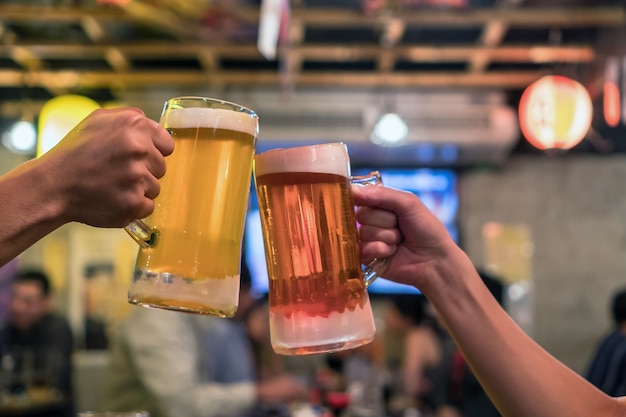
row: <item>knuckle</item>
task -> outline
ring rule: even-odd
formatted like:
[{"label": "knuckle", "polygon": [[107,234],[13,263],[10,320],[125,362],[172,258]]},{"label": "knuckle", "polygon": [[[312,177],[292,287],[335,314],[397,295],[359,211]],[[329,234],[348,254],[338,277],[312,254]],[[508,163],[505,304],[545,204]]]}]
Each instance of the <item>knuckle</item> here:
[{"label": "knuckle", "polygon": [[147,120],[146,116],[135,108],[127,108],[118,113],[117,116],[120,120],[122,124],[132,128],[140,128],[145,129],[145,125]]},{"label": "knuckle", "polygon": [[142,193],[134,191],[128,195],[123,206],[122,205],[120,213],[120,217],[127,224],[139,218],[146,217],[145,210],[144,197]]},{"label": "knuckle", "polygon": [[127,166],[125,177],[127,181],[131,187],[135,188],[143,183],[145,174],[145,170],[143,164],[135,162]]},{"label": "knuckle", "polygon": [[156,178],[162,178],[165,174],[167,169],[166,164],[164,157],[161,156],[157,158],[154,168],[154,172],[153,173]]},{"label": "knuckle", "polygon": [[126,132],[123,142],[124,151],[133,157],[138,158],[144,157],[149,151],[144,135],[141,131],[133,132]]},{"label": "knuckle", "polygon": [[154,198],[158,197],[160,195],[161,189],[160,184],[157,182],[156,181],[152,188],[151,197]]}]

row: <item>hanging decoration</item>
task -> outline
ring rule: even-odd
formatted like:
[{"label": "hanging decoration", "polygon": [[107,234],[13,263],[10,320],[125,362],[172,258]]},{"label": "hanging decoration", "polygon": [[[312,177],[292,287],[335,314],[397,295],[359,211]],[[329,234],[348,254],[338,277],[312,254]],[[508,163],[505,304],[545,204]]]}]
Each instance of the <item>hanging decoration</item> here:
[{"label": "hanging decoration", "polygon": [[110,5],[123,7],[129,4],[132,0],[97,0],[97,3],[100,4]]},{"label": "hanging decoration", "polygon": [[621,112],[620,108],[621,104],[620,95],[620,91],[618,86],[619,76],[619,61],[617,57],[610,57],[606,59],[603,90],[603,110],[605,122],[611,127],[615,127],[619,124],[621,116]]},{"label": "hanging decoration", "polygon": [[587,134],[591,126],[593,108],[590,96],[587,91],[578,81],[562,76],[544,76],[527,87],[522,95],[519,107],[519,118],[521,130],[525,137],[532,145],[541,150],[558,149],[570,149],[579,143]]},{"label": "hanging decoration", "polygon": [[263,0],[261,4],[257,45],[258,50],[266,59],[271,60],[276,59],[278,45],[287,39],[289,26],[290,12],[289,0]]},{"label": "hanging decoration", "polygon": [[626,55],[622,56],[621,71],[621,119],[622,125],[626,125]]}]

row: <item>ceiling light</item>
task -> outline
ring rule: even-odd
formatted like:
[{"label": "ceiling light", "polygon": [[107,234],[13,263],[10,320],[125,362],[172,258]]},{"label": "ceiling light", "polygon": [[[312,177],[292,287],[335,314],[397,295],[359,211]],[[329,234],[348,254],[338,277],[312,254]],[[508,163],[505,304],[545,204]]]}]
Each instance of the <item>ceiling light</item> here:
[{"label": "ceiling light", "polygon": [[398,115],[394,113],[385,113],[375,124],[371,137],[372,142],[380,145],[391,146],[400,144],[405,140],[408,133],[408,127],[405,121]]},{"label": "ceiling light", "polygon": [[34,154],[37,140],[36,130],[34,125],[32,122],[21,120],[11,125],[7,131],[3,134],[2,141],[3,145],[13,152],[25,154]]}]

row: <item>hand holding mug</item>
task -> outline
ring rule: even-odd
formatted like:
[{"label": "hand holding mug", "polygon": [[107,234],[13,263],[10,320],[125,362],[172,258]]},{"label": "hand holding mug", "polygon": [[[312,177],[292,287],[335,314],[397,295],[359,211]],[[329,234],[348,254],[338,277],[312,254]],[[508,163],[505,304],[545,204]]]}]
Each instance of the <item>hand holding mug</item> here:
[{"label": "hand holding mug", "polygon": [[164,157],[173,152],[174,142],[165,129],[146,117],[141,110],[134,108],[109,109],[97,109],[81,122],[54,148],[33,163],[44,165],[52,176],[43,180],[55,183],[49,188],[58,188],[57,195],[63,197],[62,206],[66,222],[75,221],[99,227],[122,227],[134,220],[149,215],[155,206],[153,200],[160,192],[159,180],[166,172]]}]

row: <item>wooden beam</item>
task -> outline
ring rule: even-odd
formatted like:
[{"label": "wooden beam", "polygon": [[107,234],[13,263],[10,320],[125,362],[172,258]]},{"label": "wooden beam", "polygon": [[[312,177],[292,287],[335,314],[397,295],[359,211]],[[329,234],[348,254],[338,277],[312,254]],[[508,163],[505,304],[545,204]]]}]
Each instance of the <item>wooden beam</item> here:
[{"label": "wooden beam", "polygon": [[24,68],[28,70],[38,70],[42,68],[43,64],[39,57],[27,48],[21,47],[22,46],[14,46],[9,47],[9,56],[19,65]]},{"label": "wooden beam", "polygon": [[[492,61],[503,62],[523,62],[540,63],[561,62],[584,63],[593,61],[596,56],[593,48],[587,45],[550,46],[546,45],[526,45],[490,47],[482,45],[468,46],[441,46],[422,45],[418,46],[398,46],[387,49],[395,58],[415,62],[457,62],[470,60],[476,53],[489,52]],[[196,57],[200,54],[211,53],[215,58],[222,57],[252,59],[263,59],[254,44],[212,44],[190,43],[179,44],[168,42],[151,42],[136,44],[83,45],[72,45],[56,44],[52,45],[19,43],[19,45],[42,59],[66,58],[71,59],[102,59],[108,50],[114,48],[129,59],[138,58],[169,58]],[[333,61],[346,62],[377,59],[383,48],[377,45],[357,45],[345,46],[307,44],[292,47],[292,51],[298,53],[302,59],[314,61]],[[10,53],[11,46],[0,45],[0,55]]]},{"label": "wooden beam", "polygon": [[16,42],[17,37],[15,33],[6,27],[6,26],[0,19],[0,44],[6,45],[10,45]]},{"label": "wooden beam", "polygon": [[204,71],[209,73],[213,72],[218,71],[220,66],[215,52],[212,48],[208,47],[200,47],[196,54],[199,61]]},{"label": "wooden beam", "polygon": [[41,109],[45,103],[45,101],[30,100],[29,99],[27,103],[25,100],[2,100],[0,103],[0,118],[20,118],[24,112],[30,111],[35,114],[39,114]]},{"label": "wooden beam", "polygon": [[107,38],[107,34],[101,23],[93,16],[84,16],[80,21],[81,26],[83,30],[91,42],[96,43],[100,43],[104,42]]},{"label": "wooden beam", "polygon": [[300,72],[302,68],[303,57],[300,51],[300,47],[304,39],[305,30],[301,20],[289,18],[289,23],[287,45],[284,45],[279,52],[279,56],[282,60],[282,64],[279,71],[281,79],[281,88],[284,95],[290,95],[294,87],[294,79]]},{"label": "wooden beam", "polygon": [[390,73],[393,69],[396,61],[396,55],[391,52],[390,50],[386,49],[382,49],[379,54],[377,58],[377,70],[382,73],[381,75]]},{"label": "wooden beam", "polygon": [[[522,27],[539,27],[554,26],[565,27],[618,26],[626,24],[626,10],[622,7],[612,6],[600,7],[561,7],[553,8],[545,7],[523,8],[448,10],[403,10],[397,17],[401,18],[407,26],[434,27],[452,26],[457,27],[472,27],[481,26],[493,20],[499,20],[511,26]],[[190,21],[179,27],[176,21],[171,19],[154,7],[150,8],[150,12],[156,11],[156,15],[152,17],[143,12],[145,4],[126,11],[117,8],[101,7],[63,7],[29,6],[6,4],[0,6],[0,15],[4,21],[29,22],[56,22],[75,23],[87,16],[93,16],[99,20],[136,21],[154,24],[166,24],[168,30],[187,36],[196,29]],[[375,26],[379,24],[380,18],[376,16],[365,16],[358,10],[306,8],[293,8],[292,17],[300,20],[307,26],[328,27],[332,26],[345,27]],[[259,8],[235,8],[233,14],[251,22],[258,22]],[[140,4],[134,1],[129,4]]]},{"label": "wooden beam", "polygon": [[505,36],[509,28],[507,24],[500,20],[495,20],[488,23],[484,26],[478,41],[480,45],[486,47],[485,49],[472,55],[469,64],[469,68],[471,72],[481,72],[485,70],[491,61],[491,48],[495,47],[501,43]]},{"label": "wooden beam", "polygon": [[[617,28],[626,27],[626,10],[622,7],[591,7],[525,8],[501,7],[462,10],[404,9],[395,14],[366,16],[359,10],[332,8],[326,9],[295,7],[292,11],[288,45],[280,51],[281,71],[226,71],[220,68],[220,60],[226,58],[254,61],[264,60],[252,40],[247,38],[246,43],[231,43],[204,25],[199,17],[185,17],[146,1],[132,1],[125,8],[105,7],[67,7],[25,6],[18,3],[0,5],[0,56],[11,57],[23,68],[16,70],[0,70],[0,86],[40,86],[52,91],[70,91],[79,88],[114,88],[167,85],[213,86],[262,84],[284,86],[286,80],[292,85],[373,87],[378,86],[412,87],[474,87],[521,88],[543,75],[545,71],[486,72],[491,62],[548,64],[553,63],[590,63],[597,59],[593,45],[558,45],[544,44],[501,46],[508,29],[515,27],[540,28]],[[61,23],[81,25],[92,45],[66,45],[60,40],[38,43],[23,41],[8,28],[21,23],[32,24]],[[477,45],[409,45],[400,43],[405,29],[413,28],[447,30],[458,28],[483,28]],[[312,44],[305,42],[305,30],[311,28],[352,28],[383,29],[384,44],[342,44],[340,39],[330,44]],[[117,22],[147,26],[155,30],[164,31],[176,39],[170,42],[150,40],[125,44],[121,39],[115,43],[113,33],[104,29]],[[46,71],[46,60],[56,58],[72,60],[91,59],[107,61],[114,71]],[[155,68],[149,71],[133,71],[132,61],[151,58],[174,61],[183,58],[197,59],[202,70],[176,70]],[[368,61],[377,64],[373,71],[331,71],[321,72],[302,71],[302,63],[307,61],[350,62]],[[467,63],[468,72],[395,72],[398,61],[417,63]],[[249,22],[251,28],[258,23],[259,9],[234,7],[228,11],[229,17],[239,22]]]},{"label": "wooden beam", "polygon": [[131,69],[131,65],[129,61],[125,55],[117,48],[107,48],[105,52],[104,57],[108,64],[117,72],[126,72]]},{"label": "wooden beam", "polygon": [[195,22],[185,19],[180,18],[166,9],[161,7],[153,6],[149,4],[133,1],[123,6],[123,10],[137,21],[147,25],[167,30],[173,36],[181,40],[194,39],[198,39],[198,34],[203,32],[202,28]]},{"label": "wooden beam", "polygon": [[[542,7],[538,8],[511,8],[451,10],[403,10],[399,16],[407,26],[432,27],[470,27],[481,26],[491,21],[498,20],[515,27],[542,27],[549,26],[572,27],[607,26],[619,26],[626,23],[626,10],[622,7],[565,7],[555,8]],[[293,15],[300,18],[309,26],[328,27],[332,26],[347,27],[373,26],[377,24],[378,20],[376,16],[367,17],[356,11],[336,9],[304,9],[294,9]]]},{"label": "wooden beam", "polygon": [[5,43],[4,41],[6,36],[8,32],[8,30],[4,24],[0,20],[0,41],[1,43]]},{"label": "wooden beam", "polygon": [[[125,73],[98,71],[87,72],[65,71],[35,71],[27,72],[16,70],[0,70],[0,86],[20,86],[24,82],[31,86],[74,89],[87,88],[103,88],[123,86],[141,87],[170,85],[193,86],[205,86],[213,81],[226,85],[280,85],[280,75],[274,71],[223,71],[212,74],[196,71],[136,71]],[[505,88],[523,88],[543,75],[548,71],[508,71],[479,73],[457,72],[417,73],[409,72],[387,74],[383,77],[376,73],[344,72],[310,72],[297,74],[295,83],[299,85],[321,86],[388,87],[482,87]]]}]

